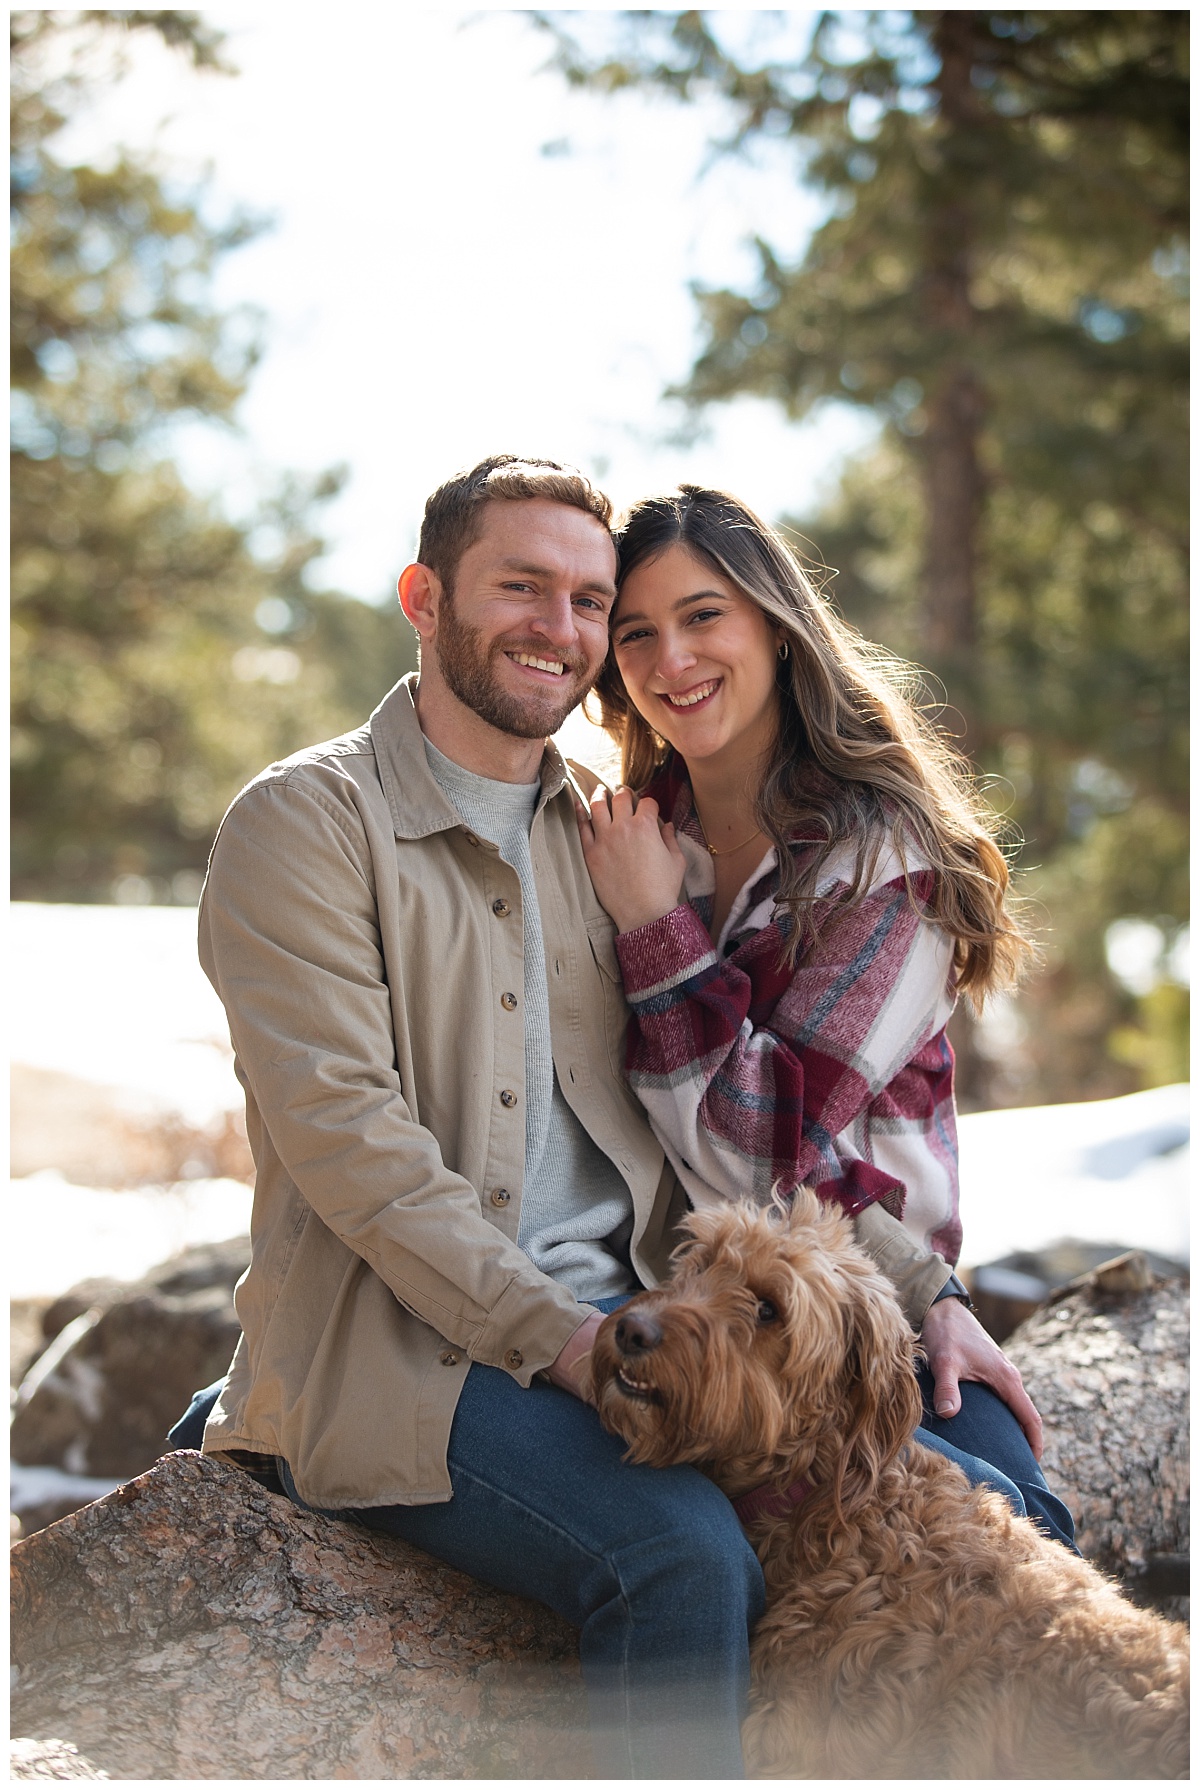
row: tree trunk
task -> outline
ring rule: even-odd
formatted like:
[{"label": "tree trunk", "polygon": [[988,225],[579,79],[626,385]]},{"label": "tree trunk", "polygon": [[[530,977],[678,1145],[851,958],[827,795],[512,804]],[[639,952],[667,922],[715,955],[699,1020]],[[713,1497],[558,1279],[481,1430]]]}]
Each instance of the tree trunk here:
[{"label": "tree trunk", "polygon": [[1064,1499],[1076,1519],[1076,1540],[1084,1555],[1120,1579],[1134,1601],[1151,1604],[1173,1618],[1187,1620],[1190,1465],[1188,1418],[1189,1362],[1189,1288],[1185,1281],[1134,1275],[1116,1265],[1095,1270],[1080,1289],[1042,1308],[1006,1340],[1004,1347],[1044,1419],[1046,1443],[1042,1466],[1052,1490]]},{"label": "tree trunk", "polygon": [[979,457],[979,441],[986,410],[985,392],[971,362],[976,316],[971,297],[975,187],[986,115],[972,84],[975,21],[972,13],[943,12],[933,16],[932,43],[942,65],[936,81],[942,130],[938,168],[931,177],[925,222],[924,267],[919,293],[929,332],[945,346],[936,376],[925,398],[926,428],[921,442],[926,513],[923,620],[926,649],[936,663],[956,672],[966,667],[976,642],[976,582],[977,542],[985,485]]},{"label": "tree trunk", "polygon": [[961,365],[951,367],[925,406],[928,420],[923,445],[923,478],[927,516],[927,533],[923,570],[924,592],[923,630],[926,649],[933,658],[955,666],[969,655],[976,643],[976,573],[977,539],[984,487],[976,449],[984,411],[983,389],[970,369]]},{"label": "tree trunk", "polygon": [[13,1547],[12,1657],[17,1667],[10,1726],[17,1737],[66,1743],[111,1777],[147,1780],[571,1779],[589,1775],[590,1753],[576,1630],[542,1605],[490,1589],[400,1541],[296,1508],[233,1467],[185,1451],[167,1456],[149,1474]]}]

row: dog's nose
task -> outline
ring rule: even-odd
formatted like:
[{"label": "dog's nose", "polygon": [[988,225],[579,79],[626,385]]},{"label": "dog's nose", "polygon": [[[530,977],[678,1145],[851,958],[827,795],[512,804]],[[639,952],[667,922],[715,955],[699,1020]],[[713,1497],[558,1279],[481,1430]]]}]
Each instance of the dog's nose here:
[{"label": "dog's nose", "polygon": [[627,1356],[634,1356],[649,1353],[662,1343],[663,1334],[660,1326],[653,1316],[647,1313],[629,1313],[621,1316],[615,1327],[615,1339],[621,1352]]}]

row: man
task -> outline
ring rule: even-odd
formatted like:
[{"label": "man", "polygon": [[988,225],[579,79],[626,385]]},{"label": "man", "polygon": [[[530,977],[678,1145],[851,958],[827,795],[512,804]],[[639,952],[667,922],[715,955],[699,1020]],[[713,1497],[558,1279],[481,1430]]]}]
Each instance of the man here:
[{"label": "man", "polygon": [[[428,502],[417,561],[400,577],[400,603],[421,638],[420,677],[402,680],[361,730],[270,767],[239,796],[221,825],[200,910],[200,957],[227,1010],[257,1169],[251,1266],[236,1295],[243,1335],[202,1444],[253,1469],[274,1465],[295,1501],[399,1535],[485,1580],[544,1601],[578,1624],[603,1776],[739,1777],[738,1729],[748,1680],[748,1634],[762,1607],[762,1575],[729,1504],[699,1472],[629,1467],[585,1400],[588,1351],[604,1311],[664,1275],[683,1196],[620,1072],[625,1013],[609,921],[591,887],[578,841],[570,775],[548,739],[596,678],[606,656],[616,570],[608,501],[575,471],[500,455],[444,484]],[[859,1232],[894,1279],[918,1328],[950,1275],[883,1213],[867,1211]],[[946,1360],[959,1364],[968,1316],[953,1300],[936,1305],[926,1329],[947,1329]]]}]

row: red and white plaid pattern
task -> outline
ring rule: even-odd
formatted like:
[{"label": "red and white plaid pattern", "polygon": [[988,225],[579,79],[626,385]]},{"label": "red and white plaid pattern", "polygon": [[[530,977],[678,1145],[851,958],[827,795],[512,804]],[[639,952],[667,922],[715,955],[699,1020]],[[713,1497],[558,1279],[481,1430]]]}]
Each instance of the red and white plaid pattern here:
[{"label": "red and white plaid pattern", "polygon": [[848,912],[839,906],[852,876],[853,853],[838,853],[827,865],[817,892],[818,941],[805,947],[794,970],[780,962],[788,915],[775,916],[778,866],[772,850],[739,894],[715,950],[708,933],[715,890],[714,874],[681,767],[674,760],[647,791],[673,821],[688,863],[684,903],[657,921],[616,938],[631,1018],[627,1042],[627,1074],[694,1205],[741,1196],[761,1203],[804,1182],[851,1214],[878,1200],[923,1244],[954,1264],[961,1249],[952,1051],[944,1029],[954,1006],[951,939],[913,907],[932,894],[932,871],[910,855],[908,886],[894,849],[882,848],[866,898]]}]

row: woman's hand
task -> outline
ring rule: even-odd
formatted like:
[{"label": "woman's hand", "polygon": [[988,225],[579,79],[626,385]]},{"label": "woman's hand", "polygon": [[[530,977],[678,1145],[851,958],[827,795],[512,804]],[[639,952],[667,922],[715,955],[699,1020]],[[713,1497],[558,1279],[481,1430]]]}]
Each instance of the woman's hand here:
[{"label": "woman's hand", "polygon": [[576,799],[576,812],[584,856],[598,898],[621,932],[631,931],[671,912],[679,903],[686,863],[671,824],[661,822],[656,801],[645,796],[636,802],[632,791],[622,784],[612,795],[611,803],[603,787],[592,797],[590,812]]},{"label": "woman's hand", "polygon": [[1009,1406],[1025,1433],[1035,1458],[1040,1460],[1043,1449],[1042,1420],[1024,1388],[1021,1375],[962,1302],[952,1297],[931,1304],[919,1335],[935,1382],[934,1407],[938,1417],[951,1418],[961,1409],[960,1378],[986,1384]]}]

